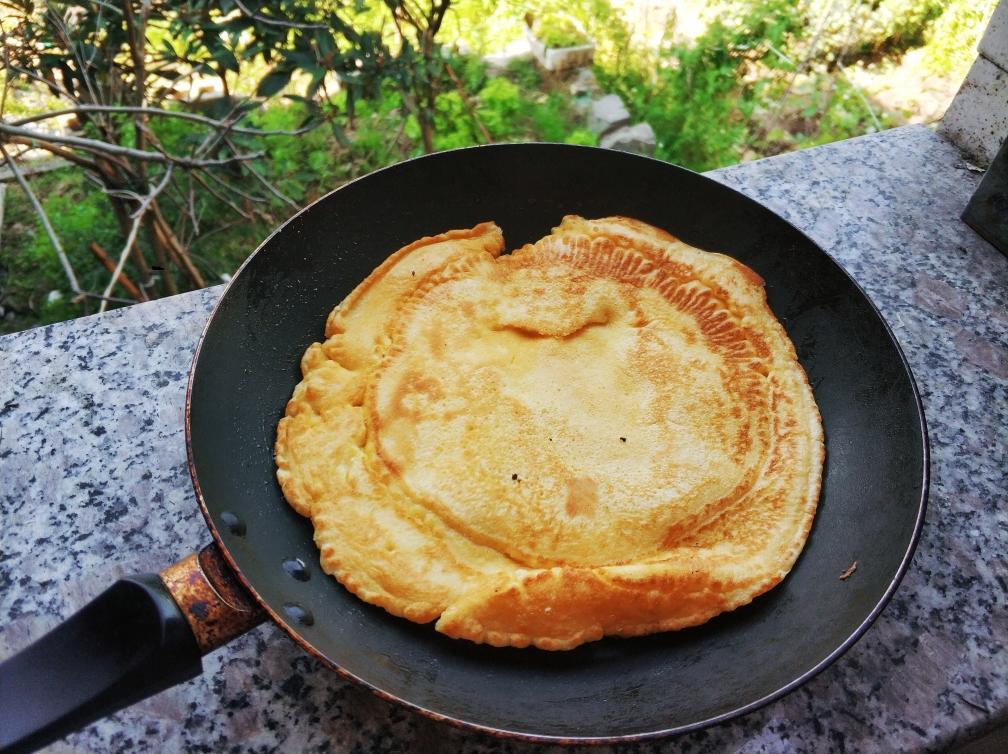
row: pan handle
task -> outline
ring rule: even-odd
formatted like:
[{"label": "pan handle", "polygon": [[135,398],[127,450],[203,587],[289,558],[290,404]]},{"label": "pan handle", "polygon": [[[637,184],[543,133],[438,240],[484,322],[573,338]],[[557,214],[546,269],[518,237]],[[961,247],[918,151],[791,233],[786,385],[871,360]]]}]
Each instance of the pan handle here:
[{"label": "pan handle", "polygon": [[55,629],[19,653],[0,663],[0,752],[31,752],[110,713],[202,673],[202,656],[264,621],[265,613],[237,581],[215,544],[210,545],[159,573],[122,578]]}]

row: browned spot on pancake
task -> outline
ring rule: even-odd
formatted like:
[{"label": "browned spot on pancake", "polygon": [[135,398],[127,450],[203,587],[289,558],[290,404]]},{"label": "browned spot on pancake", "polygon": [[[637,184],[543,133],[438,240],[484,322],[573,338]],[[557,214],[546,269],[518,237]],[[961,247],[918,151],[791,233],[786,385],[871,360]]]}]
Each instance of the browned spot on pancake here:
[{"label": "browned spot on pancake", "polygon": [[391,417],[403,418],[413,420],[418,420],[430,410],[431,405],[444,399],[444,395],[442,385],[436,377],[415,372],[408,372],[396,387],[393,402],[394,409],[390,413]]},{"label": "browned spot on pancake", "polygon": [[429,345],[432,356],[439,360],[445,359],[445,347],[446,339],[442,323],[436,323],[432,326],[429,338]]},{"label": "browned spot on pancake", "polygon": [[593,479],[585,477],[579,477],[567,480],[568,492],[565,508],[569,516],[590,515],[595,512],[598,504],[598,497],[597,484]]}]

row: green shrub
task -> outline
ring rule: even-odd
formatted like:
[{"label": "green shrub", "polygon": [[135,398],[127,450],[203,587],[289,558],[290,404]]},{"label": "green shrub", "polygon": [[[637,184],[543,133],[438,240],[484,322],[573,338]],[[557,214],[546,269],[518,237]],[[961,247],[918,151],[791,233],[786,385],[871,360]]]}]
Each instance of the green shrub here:
[{"label": "green shrub", "polygon": [[593,146],[597,146],[599,141],[599,135],[587,129],[583,129],[579,128],[572,131],[563,139],[564,143],[575,145]]},{"label": "green shrub", "polygon": [[823,60],[834,62],[842,53],[847,63],[856,59],[874,59],[884,55],[898,55],[909,49],[923,44],[928,27],[941,13],[948,0],[857,0],[846,10],[826,15],[831,0],[819,0],[810,8],[809,19],[827,17],[822,30],[818,54]]},{"label": "green shrub", "polygon": [[584,33],[568,18],[552,15],[535,22],[532,28],[536,37],[548,48],[568,48],[586,44],[588,40]]},{"label": "green shrub", "polygon": [[[103,288],[109,275],[89,250],[89,243],[96,240],[113,258],[117,258],[124,240],[101,192],[80,175],[67,171],[59,183],[51,182],[52,192],[43,184],[33,187],[51,221],[57,229],[60,242],[77,275],[79,283],[83,289]],[[29,244],[24,248],[25,260],[39,280],[38,289],[69,291],[69,287],[56,254],[47,235],[33,214],[30,220],[36,229]]]},{"label": "green shrub", "polygon": [[734,33],[716,20],[692,47],[664,49],[659,53],[650,69],[626,66],[620,75],[603,77],[606,85],[621,95],[636,120],[644,120],[652,125],[657,137],[656,157],[699,170],[704,170],[736,162],[741,154],[745,131],[739,103],[748,93],[740,92],[739,77],[740,60],[733,55]]},{"label": "green shrub", "polygon": [[[73,303],[68,282],[57,256],[28,199],[16,184],[10,183],[6,192],[3,237],[3,252],[0,256],[0,301],[6,309],[25,314],[22,326],[47,323],[83,315],[95,311],[93,302]],[[32,176],[29,180],[34,192],[42,203],[76,275],[79,284],[83,290],[102,290],[110,277],[87,247],[95,240],[114,258],[118,257],[123,240],[101,192],[84,178],[81,172],[70,169],[60,169]],[[50,291],[58,291],[63,297],[50,302],[46,299]],[[116,289],[112,296],[123,296],[123,291]],[[6,325],[0,325],[0,331],[7,331]]]},{"label": "green shrub", "polygon": [[581,120],[573,113],[569,98],[556,92],[551,92],[544,101],[531,103],[527,109],[535,128],[535,135],[537,139],[550,142],[563,142],[572,131],[571,122]]},{"label": "green shrub", "polygon": [[520,87],[523,91],[530,92],[539,89],[543,83],[542,77],[538,69],[532,61],[528,59],[516,59],[509,62],[506,68],[506,76]]},{"label": "green shrub", "polygon": [[952,0],[926,32],[925,59],[929,68],[936,74],[964,76],[976,56],[977,45],[998,0],[982,0],[969,2],[965,0]]},{"label": "green shrub", "polygon": [[507,78],[500,77],[489,80],[478,94],[477,114],[495,140],[504,139],[514,135],[519,115],[523,108],[521,89]]}]

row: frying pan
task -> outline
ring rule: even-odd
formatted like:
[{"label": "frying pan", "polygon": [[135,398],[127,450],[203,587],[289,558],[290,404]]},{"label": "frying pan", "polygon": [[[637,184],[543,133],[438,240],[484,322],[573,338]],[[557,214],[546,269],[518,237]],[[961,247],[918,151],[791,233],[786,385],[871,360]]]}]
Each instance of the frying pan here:
[{"label": "frying pan", "polygon": [[[711,179],[662,162],[626,153],[563,145],[529,144],[474,147],[419,158],[373,173],[323,197],[275,230],[235,275],[209,320],[191,369],[186,411],[186,433],[192,482],[215,543],[159,574],[122,580],[61,626],[0,666],[0,744],[24,750],[38,747],[108,712],[199,673],[201,655],[268,617],[336,672],[434,718],[483,731],[537,741],[592,742],[645,739],[700,728],[752,710],[796,688],[847,650],[884,608],[909,564],[923,521],[928,481],[928,449],[922,408],[908,365],[880,314],[850,277],[808,237],[768,209]],[[770,306],[785,326],[813,388],[825,429],[826,459],[820,504],[806,547],[786,581],[749,605],[692,629],[633,639],[604,639],[567,652],[491,648],[453,640],[360,601],[320,570],[310,524],[286,505],[275,482],[272,450],[276,424],[299,377],[299,359],[309,343],[321,339],[327,313],[391,252],[420,237],[493,219],[503,228],[510,249],[542,237],[568,212],[590,217],[627,215],[661,227],[695,246],[732,255],[764,277]],[[857,571],[845,581],[838,577],[856,559]]]}]

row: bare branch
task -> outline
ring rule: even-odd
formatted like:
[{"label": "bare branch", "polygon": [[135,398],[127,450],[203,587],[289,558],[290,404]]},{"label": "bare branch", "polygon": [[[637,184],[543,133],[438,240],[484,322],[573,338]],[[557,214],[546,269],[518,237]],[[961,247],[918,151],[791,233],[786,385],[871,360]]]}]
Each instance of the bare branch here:
[{"label": "bare branch", "polygon": [[223,180],[210,171],[206,171],[206,176],[224,188],[234,193],[240,197],[254,203],[264,203],[269,202],[267,198],[250,194],[239,189],[230,183]]},{"label": "bare branch", "polygon": [[[297,203],[283,193],[258,172],[251,164],[246,163],[242,166],[249,171],[256,180],[274,196],[294,209],[300,209]],[[229,139],[225,140],[231,148],[235,150],[235,144]]]},{"label": "bare branch", "polygon": [[62,149],[53,145],[45,144],[37,144],[32,140],[19,137],[10,137],[7,143],[16,144],[20,144],[26,146],[25,152],[33,148],[40,148],[72,163],[91,171],[98,171],[98,166],[93,162],[79,156],[71,151]]},{"label": "bare branch", "polygon": [[392,151],[398,143],[405,129],[407,122],[407,118],[400,118],[400,125],[394,137],[388,142],[384,153],[381,158],[383,162],[387,161]]},{"label": "bare branch", "polygon": [[327,24],[305,24],[277,19],[260,15],[251,10],[240,0],[235,0],[235,4],[244,15],[252,19],[268,25],[294,29],[326,29],[330,28]]},{"label": "bare branch", "polygon": [[218,166],[258,159],[265,155],[264,151],[248,154],[236,154],[222,159],[196,159],[124,147],[102,141],[61,134],[49,134],[0,123],[0,133],[30,139],[41,142],[50,142],[64,144],[100,154],[127,157],[134,159],[154,162],[186,168],[197,168]]},{"label": "bare branch", "polygon": [[109,3],[102,0],[90,0],[90,2],[102,9],[102,8],[107,9],[116,13],[122,16],[122,10]]},{"label": "bare branch", "polygon": [[78,65],[78,72],[87,89],[92,101],[101,104],[102,101],[94,86],[88,71],[88,67],[80,56],[78,47],[74,44],[69,32],[62,18],[50,7],[46,14],[52,25],[63,38],[63,41],[67,49],[71,51]]},{"label": "bare branch", "polygon": [[137,302],[131,300],[118,297],[104,296],[88,291],[82,291],[77,296],[78,299],[86,298],[99,300],[104,303],[109,302],[127,304],[133,304]]},{"label": "bare branch", "polygon": [[[6,69],[9,65],[9,54],[6,43],[6,30],[4,29],[2,19],[0,19],[0,40],[3,44],[3,68]],[[2,96],[0,96],[0,118],[2,118],[5,111],[10,81],[8,76],[3,76],[3,85]]]},{"label": "bare branch", "polygon": [[237,108],[236,103],[229,111],[218,130],[209,133],[200,146],[193,151],[192,157],[201,157],[209,153],[213,150],[223,141],[227,138],[227,134],[240,117],[236,118],[233,117]]},{"label": "bare branch", "polygon": [[[223,121],[215,120],[207,117],[192,113],[153,108],[126,106],[83,105],[78,107],[69,108],[37,114],[14,121],[10,121],[8,125],[17,127],[44,120],[66,115],[83,114],[94,112],[133,113],[142,113],[152,116],[171,117],[203,124],[215,128],[224,128],[227,124]],[[309,132],[313,128],[309,127],[292,130],[270,129],[259,129],[248,127],[232,126],[228,129],[235,133],[257,136],[271,136],[275,135],[292,136],[298,136]]]},{"label": "bare branch", "polygon": [[254,217],[239,207],[229,199],[217,191],[204,180],[200,174],[195,172],[190,174],[206,191],[233,210],[238,215],[249,221],[254,221]]},{"label": "bare branch", "polygon": [[196,212],[195,203],[195,192],[192,180],[192,173],[189,173],[187,204],[188,212],[192,225],[193,235],[198,236],[200,232],[199,221],[199,213]]},{"label": "bare branch", "polygon": [[144,216],[157,195],[163,190],[170,180],[174,166],[170,163],[166,169],[161,181],[144,197],[136,211],[130,216],[133,220],[127,239],[124,245],[117,264],[110,280],[102,294],[102,300],[99,306],[99,313],[104,312],[108,303],[107,298],[118,281],[134,243]]},{"label": "bare branch", "polygon": [[190,255],[203,262],[206,266],[211,266],[210,261],[203,257],[194,253],[193,248],[198,244],[214,234],[230,229],[241,223],[241,220],[234,220],[234,221],[215,227],[208,231],[196,237],[190,245],[188,251]]},{"label": "bare branch", "polygon": [[493,143],[493,138],[466,94],[463,83],[453,68],[449,63],[445,62],[444,66],[446,71],[455,85],[458,94],[462,102],[465,106],[471,118],[480,131],[487,144]]},{"label": "bare branch", "polygon": [[51,224],[45,211],[17,165],[7,152],[4,146],[0,143],[0,152],[18,183],[29,199],[46,232],[57,255],[74,295],[82,293],[73,269]]},{"label": "bare branch", "polygon": [[[119,276],[117,281],[136,301],[141,302],[149,300],[144,291],[139,287],[123,272]],[[95,256],[110,273],[114,272],[115,266],[102,246],[95,241],[91,241],[89,248]]]},{"label": "bare branch", "polygon": [[77,100],[69,91],[40,75],[27,69],[14,65],[7,65],[8,70],[13,71],[39,82],[48,88],[54,89],[60,94],[70,100],[75,101]]},{"label": "bare branch", "polygon": [[294,200],[284,194],[250,165],[246,164],[244,167],[256,178],[259,183],[278,199],[295,209],[301,209]]}]

